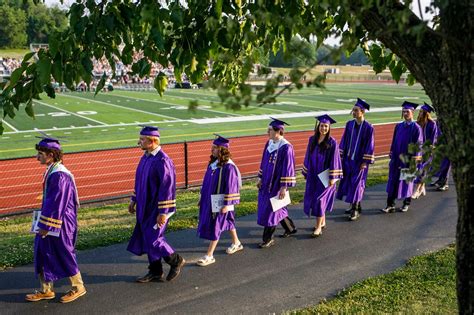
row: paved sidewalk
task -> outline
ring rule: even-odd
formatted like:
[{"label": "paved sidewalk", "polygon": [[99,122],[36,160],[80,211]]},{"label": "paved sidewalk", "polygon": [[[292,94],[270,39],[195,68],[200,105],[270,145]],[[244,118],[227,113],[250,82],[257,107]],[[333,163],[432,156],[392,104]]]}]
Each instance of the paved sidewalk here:
[{"label": "paved sidewalk", "polygon": [[455,241],[455,228],[457,217],[456,197],[453,184],[447,192],[436,192],[429,188],[427,196],[413,202],[409,212],[403,213],[384,214],[379,211],[386,203],[385,184],[368,189],[363,204],[364,212],[357,222],[349,222],[343,213],[347,204],[337,201],[333,212],[327,216],[327,227],[320,238],[314,239],[309,237],[315,220],[304,217],[301,205],[291,206],[290,214],[298,228],[298,233],[293,237],[286,239],[276,238],[276,245],[268,249],[259,249],[257,245],[260,241],[263,228],[256,225],[256,214],[237,219],[238,232],[245,250],[232,256],[225,255],[225,249],[229,244],[229,238],[226,233],[215,253],[216,263],[207,267],[196,266],[194,262],[205,253],[208,243],[197,238],[195,229],[169,233],[167,237],[172,245],[187,259],[187,263],[180,278],[171,283],[158,283],[139,284],[134,282],[136,277],[145,273],[147,265],[146,257],[133,256],[125,250],[127,244],[120,244],[77,253],[79,264],[88,292],[85,296],[70,304],[59,304],[59,296],[68,290],[67,280],[60,280],[56,285],[57,298],[53,300],[30,303],[24,301],[24,296],[37,286],[32,265],[23,266],[0,273],[0,314],[118,314],[174,314],[257,314],[278,313],[314,304],[357,281],[373,276],[389,272],[403,265],[410,257],[442,248]]}]

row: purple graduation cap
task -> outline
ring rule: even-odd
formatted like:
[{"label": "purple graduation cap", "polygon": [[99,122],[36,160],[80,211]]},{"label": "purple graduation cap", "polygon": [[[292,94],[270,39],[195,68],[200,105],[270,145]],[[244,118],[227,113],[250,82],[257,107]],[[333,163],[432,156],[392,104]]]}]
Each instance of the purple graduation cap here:
[{"label": "purple graduation cap", "polygon": [[370,107],[370,105],[361,99],[359,98],[357,98],[357,100],[355,104],[353,105],[356,106],[357,106],[363,110],[369,111]]},{"label": "purple graduation cap", "polygon": [[141,125],[141,127],[143,127],[141,131],[140,130],[140,135],[147,136],[160,137],[160,134],[158,130],[158,127],[152,126]]},{"label": "purple graduation cap", "polygon": [[272,120],[269,125],[269,126],[284,130],[284,125],[288,125],[289,127],[289,124],[281,120],[270,117]]},{"label": "purple graduation cap", "polygon": [[421,109],[422,109],[427,112],[429,113],[434,112],[434,108],[425,102],[424,103],[421,107]]},{"label": "purple graduation cap", "polygon": [[327,114],[323,114],[325,115],[322,115],[315,117],[320,123],[333,124],[337,122]]},{"label": "purple graduation cap", "polygon": [[37,145],[36,146],[37,151],[40,148],[48,149],[61,150],[61,146],[59,140],[45,134],[41,137],[36,137],[41,139]]},{"label": "purple graduation cap", "polygon": [[417,108],[418,104],[413,103],[406,101],[404,101],[402,105],[402,107],[403,109],[414,110]]},{"label": "purple graduation cap", "polygon": [[213,142],[214,145],[223,147],[228,148],[229,148],[229,139],[227,139],[217,134],[214,134],[216,137]]}]

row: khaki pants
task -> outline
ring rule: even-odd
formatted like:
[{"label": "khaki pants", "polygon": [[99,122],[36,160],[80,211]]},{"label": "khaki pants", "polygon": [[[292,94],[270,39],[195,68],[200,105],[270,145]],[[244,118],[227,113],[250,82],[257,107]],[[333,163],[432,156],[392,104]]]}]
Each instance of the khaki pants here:
[{"label": "khaki pants", "polygon": [[[68,277],[70,282],[73,289],[79,290],[85,287],[80,273],[79,271],[76,275],[69,277]],[[39,276],[41,288],[41,292],[54,291],[53,288],[53,282],[45,282],[43,273],[40,273]]]}]

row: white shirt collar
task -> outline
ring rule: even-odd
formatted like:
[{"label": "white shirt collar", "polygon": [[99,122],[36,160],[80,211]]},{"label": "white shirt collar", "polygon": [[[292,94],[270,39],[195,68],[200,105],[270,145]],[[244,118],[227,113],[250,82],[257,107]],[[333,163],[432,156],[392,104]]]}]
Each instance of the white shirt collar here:
[{"label": "white shirt collar", "polygon": [[148,152],[146,153],[147,155],[152,154],[150,155],[156,156],[161,149],[161,146],[158,146],[158,147],[149,153]]}]

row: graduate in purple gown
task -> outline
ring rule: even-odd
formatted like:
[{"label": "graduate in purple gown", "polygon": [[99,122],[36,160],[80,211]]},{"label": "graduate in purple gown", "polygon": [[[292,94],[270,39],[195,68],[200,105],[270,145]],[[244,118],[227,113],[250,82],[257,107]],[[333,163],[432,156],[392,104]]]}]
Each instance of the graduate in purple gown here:
[{"label": "graduate in purple gown", "polygon": [[135,184],[135,190],[130,202],[129,213],[136,213],[136,224],[131,238],[126,249],[136,255],[147,254],[149,263],[149,272],[145,275],[138,278],[137,282],[144,283],[156,280],[163,281],[162,257],[170,266],[170,270],[167,276],[166,281],[173,281],[179,274],[186,261],[166,242],[165,232],[170,216],[176,212],[176,182],[175,167],[173,162],[160,146],[160,135],[157,127],[144,126],[140,133],[138,144],[144,152],[136,171]]},{"label": "graduate in purple gown", "polygon": [[317,237],[322,235],[322,229],[326,226],[325,213],[328,211],[332,211],[336,193],[336,181],[343,177],[343,172],[337,142],[334,138],[330,136],[330,125],[337,122],[327,114],[316,117],[318,122],[315,127],[314,135],[309,138],[308,144],[305,156],[302,173],[306,180],[306,187],[304,197],[304,212],[308,217],[312,216],[316,216],[316,222],[311,237]]},{"label": "graduate in purple gown", "polygon": [[35,274],[40,278],[41,290],[25,296],[26,300],[33,302],[54,298],[53,282],[67,277],[71,283],[72,289],[59,300],[63,303],[71,302],[87,293],[78,267],[75,248],[77,233],[77,210],[79,206],[77,191],[73,175],[62,163],[63,154],[59,140],[49,137],[43,137],[36,146],[38,162],[47,167],[43,180],[43,190],[41,211],[37,223],[31,230],[37,233],[34,244],[34,258]]},{"label": "graduate in purple gown", "polygon": [[451,167],[451,163],[449,159],[446,157],[444,157],[441,162],[441,164],[439,170],[435,175],[435,176],[439,178],[431,185],[435,186],[437,191],[445,191],[449,189],[448,180],[449,172]]},{"label": "graduate in purple gown", "polygon": [[352,115],[354,119],[347,122],[345,128],[341,141],[339,145],[339,150],[342,162],[343,176],[339,185],[336,198],[343,201],[345,195],[345,201],[351,205],[349,219],[353,221],[358,219],[362,210],[361,203],[365,189],[369,165],[374,163],[375,159],[374,154],[374,129],[372,125],[366,121],[364,116],[366,111],[370,110],[370,105],[358,98],[352,110]]},{"label": "graduate in purple gown", "polygon": [[[413,119],[413,113],[418,105],[405,101],[402,105],[402,114],[404,121],[397,124],[394,130],[390,153],[389,172],[387,186],[386,190],[388,195],[387,200],[387,204],[385,208],[380,211],[387,213],[395,212],[395,199],[404,199],[401,211],[404,212],[408,211],[411,201],[411,197],[413,193],[414,179],[404,179],[401,175],[403,170],[409,170],[409,160],[414,159],[418,165],[419,169],[422,156],[421,150],[421,146],[423,142],[423,133],[421,128]],[[410,144],[419,148],[415,152],[409,152]]]},{"label": "graduate in purple gown", "polygon": [[[210,160],[206,171],[201,189],[200,199],[198,203],[199,209],[199,221],[197,233],[200,238],[211,240],[206,255],[198,260],[197,264],[201,266],[206,266],[216,262],[213,255],[221,234],[224,231],[229,231],[232,239],[232,244],[226,251],[228,255],[244,249],[238,237],[235,226],[235,221],[234,206],[240,202],[241,177],[238,168],[231,159],[231,155],[229,149],[229,140],[218,135],[212,144]],[[219,212],[212,212],[211,195],[221,195],[222,199],[222,206],[219,207]]]},{"label": "graduate in purple gown", "polygon": [[[422,131],[423,142],[425,146],[429,146],[433,148],[437,141],[439,134],[439,130],[436,122],[431,118],[431,113],[435,111],[431,106],[425,103],[422,105],[418,115],[417,122],[421,127]],[[429,170],[433,158],[431,154],[422,160],[421,168],[422,166],[421,174],[416,178],[415,182],[416,186],[413,193],[412,198],[416,199],[422,196],[426,195],[425,183],[424,181]]]},{"label": "graduate in purple gown", "polygon": [[274,245],[273,235],[277,226],[280,222],[285,231],[280,237],[286,238],[296,233],[297,229],[288,214],[287,206],[273,211],[270,198],[277,196],[280,200],[285,198],[288,188],[296,185],[294,154],[293,146],[284,138],[284,126],[288,125],[286,122],[272,118],[267,130],[269,141],[265,145],[258,175],[259,179],[257,186],[259,190],[258,197],[258,211],[257,224],[264,226],[263,241],[259,246],[262,248],[267,248]]}]

